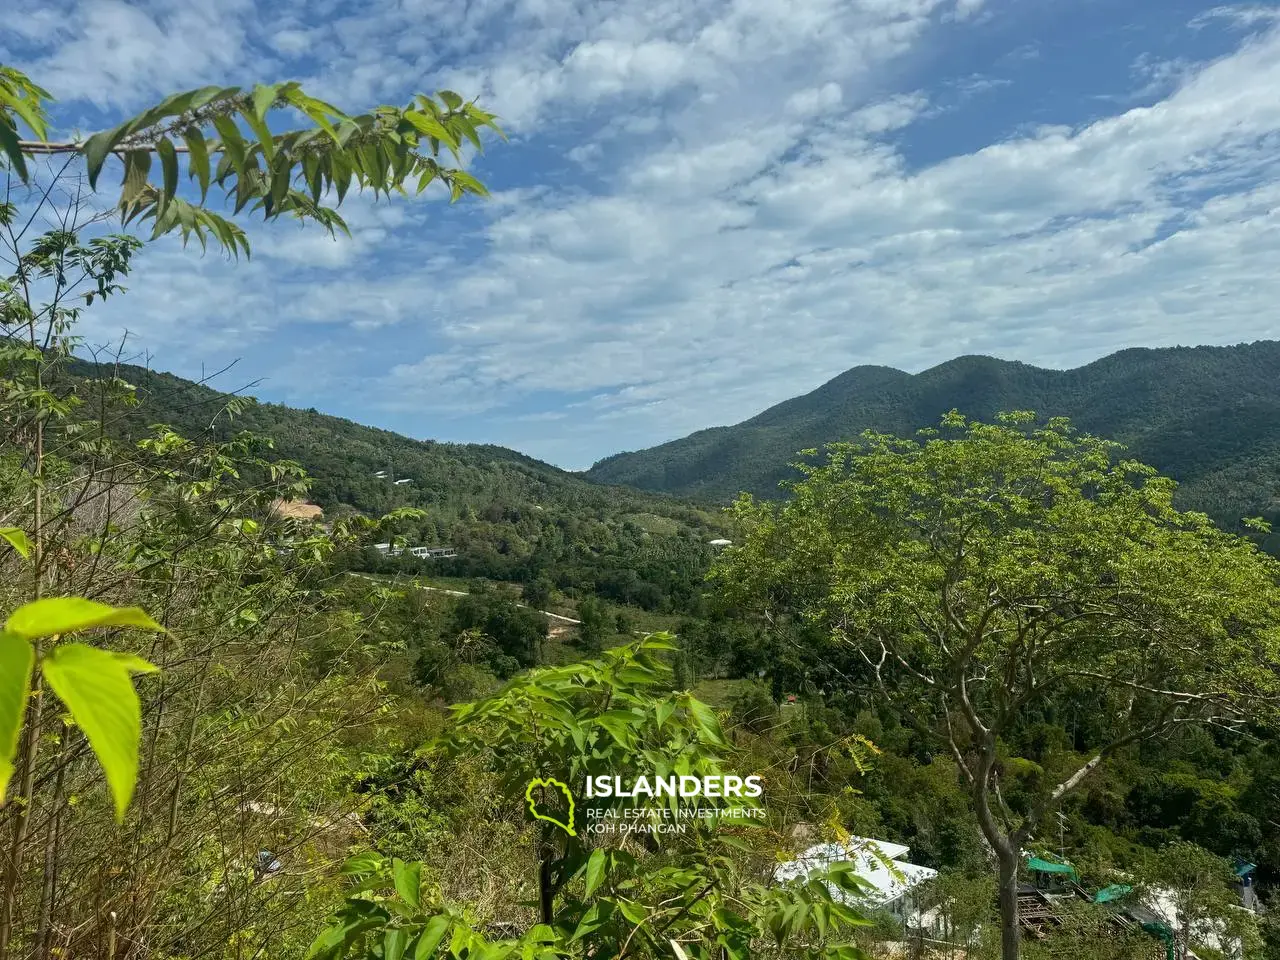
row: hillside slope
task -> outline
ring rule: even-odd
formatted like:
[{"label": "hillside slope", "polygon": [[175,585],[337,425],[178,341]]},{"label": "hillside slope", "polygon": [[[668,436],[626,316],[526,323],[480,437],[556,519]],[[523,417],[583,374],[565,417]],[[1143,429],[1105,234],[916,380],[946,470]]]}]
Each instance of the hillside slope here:
[{"label": "hillside slope", "polygon": [[[116,432],[137,435],[162,422],[186,437],[225,439],[245,430],[271,438],[278,456],[300,462],[313,478],[313,500],[330,511],[346,506],[372,515],[405,505],[443,508],[451,514],[465,507],[482,508],[491,500],[512,497],[531,503],[541,500],[559,506],[653,509],[680,512],[685,509],[669,496],[602,488],[576,475],[507,448],[484,444],[459,444],[416,439],[319,412],[251,400],[231,414],[226,411],[241,398],[173,375],[133,365],[120,365],[114,372],[136,388],[140,405],[113,417]],[[76,376],[103,375],[85,363],[75,362],[70,371]],[[393,479],[410,479],[410,484],[395,486]],[[391,474],[386,479],[375,476],[379,471]]]},{"label": "hillside slope", "polygon": [[274,440],[274,457],[298,461],[313,479],[310,499],[332,516],[353,510],[375,517],[405,506],[425,508],[426,519],[403,522],[399,531],[413,544],[455,546],[459,557],[428,564],[434,574],[527,582],[548,577],[559,587],[656,609],[684,609],[695,603],[712,550],[707,541],[723,534],[725,519],[718,511],[657,494],[591,484],[581,477],[500,446],[422,441],[317,412],[242,400],[166,373],[125,365],[108,372],[78,362],[69,370],[74,377],[116,375],[136,387],[139,405],[112,414],[110,431],[125,438],[142,437],[156,424],[165,424],[192,440],[222,440],[245,430]]},{"label": "hillside slope", "polygon": [[975,418],[989,418],[1001,410],[1030,409],[1044,416],[1068,416],[1081,429],[1125,442],[1136,456],[1183,482],[1182,501],[1229,523],[1246,514],[1271,512],[1280,489],[1280,342],[1262,341],[1240,346],[1124,350],[1077,369],[1058,371],[980,356],[963,356],[915,375],[884,367],[855,367],[808,394],[783,402],[735,426],[708,429],[654,448],[612,456],[595,464],[585,475],[593,481],[723,501],[744,489],[760,496],[777,496],[780,481],[795,474],[789,467],[796,451],[855,436],[868,429],[908,435],[954,408]]}]

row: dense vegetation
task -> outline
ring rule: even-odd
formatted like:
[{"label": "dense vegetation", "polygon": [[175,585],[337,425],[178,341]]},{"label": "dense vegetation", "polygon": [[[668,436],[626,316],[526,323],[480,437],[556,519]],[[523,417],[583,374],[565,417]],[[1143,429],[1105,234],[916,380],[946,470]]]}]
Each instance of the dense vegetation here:
[{"label": "dense vegetation", "polygon": [[[292,86],[189,92],[79,145],[21,142],[19,124],[44,141],[43,91],[18,72],[0,68],[0,143],[14,200],[0,205],[0,637],[0,958],[399,960],[857,960],[869,954],[1138,960],[1167,938],[1170,956],[1280,957],[1276,924],[1238,909],[1232,860],[1255,862],[1264,898],[1280,880],[1280,761],[1275,733],[1280,572],[1254,542],[1173,507],[1174,483],[1101,442],[1021,413],[984,426],[953,415],[924,438],[869,437],[807,470],[786,506],[742,501],[731,518],[648,494],[595,486],[503,449],[417,442],[314,413],[251,403],[146,370],[76,360],[75,324],[96,301],[120,295],[140,239],[102,232],[87,191],[111,155],[124,164],[123,216],[245,252],[234,218],[246,208],[342,225],[320,201],[353,185],[378,192],[441,180],[457,195],[484,187],[435,160],[492,120],[451,92],[351,117]],[[849,860],[780,878],[776,866],[819,839],[845,843],[857,834],[910,843],[915,861],[942,871],[919,895],[941,921],[941,940],[926,941],[918,917],[876,911]],[[1025,943],[1008,896],[1024,851],[1070,859],[1089,891],[1123,881],[1122,906],[1073,900]],[[587,776],[760,777],[763,796],[588,796],[579,791]],[[1126,903],[1152,902],[1157,890],[1178,907],[1154,933],[1119,922]],[[428,561],[376,549],[397,541],[455,546],[457,559]],[[639,816],[685,824],[684,831],[588,830]],[[314,125],[276,135],[264,117],[289,107]],[[323,505],[325,522],[282,514],[281,501]],[[203,206],[211,183],[236,203],[230,219]],[[177,137],[196,191],[178,196]],[[740,545],[714,556],[707,539],[725,531]],[[34,169],[46,153],[67,154],[67,167]]]},{"label": "dense vegetation", "polygon": [[172,376],[125,364],[99,367],[80,361],[69,368],[73,380],[110,374],[129,382],[139,403],[113,416],[108,430],[118,437],[140,437],[159,422],[192,439],[222,441],[244,431],[272,439],[275,456],[301,464],[312,480],[308,499],[324,508],[330,519],[357,514],[380,516],[405,507],[422,508],[426,516],[406,518],[396,530],[409,544],[454,546],[459,557],[422,563],[404,555],[399,563],[349,552],[341,560],[347,567],[372,572],[426,572],[445,577],[477,577],[526,583],[545,579],[573,596],[597,594],[615,602],[655,610],[696,613],[700,605],[701,583],[712,557],[708,541],[722,535],[727,519],[717,510],[625,489],[602,487],[502,447],[419,441],[331,416],[270,404],[259,404]]},{"label": "dense vegetation", "polygon": [[949,409],[983,420],[1007,410],[1033,410],[1044,416],[1067,416],[1081,429],[1128,444],[1130,454],[1180,481],[1179,505],[1204,511],[1233,530],[1243,517],[1274,514],[1280,480],[1280,342],[1260,342],[1238,346],[1124,350],[1077,369],[1059,371],[985,357],[963,356],[915,375],[884,367],[855,367],[808,394],[783,402],[735,426],[710,429],[640,452],[618,454],[596,463],[586,475],[592,480],[726,502],[745,489],[757,496],[776,496],[797,451],[855,437],[868,429],[904,436],[936,423]]},{"label": "dense vegetation", "polygon": [[[1280,566],[1244,539],[1222,533],[1202,514],[1183,514],[1172,507],[1173,483],[1137,461],[1116,459],[1114,443],[1076,435],[1065,419],[1037,426],[1033,413],[1005,414],[998,425],[970,423],[954,411],[916,440],[870,434],[859,444],[834,445],[823,464],[807,468],[786,504],[759,504],[747,495],[737,505],[749,534],[746,544],[729,552],[716,574],[730,593],[775,619],[789,614],[820,626],[828,641],[803,652],[836,673],[834,684],[888,709],[937,753],[953,760],[983,837],[997,859],[1004,958],[1018,956],[1020,930],[1018,880],[1025,847],[1057,807],[1118,753],[1191,724],[1255,733],[1280,718]],[[1070,740],[1060,737],[1027,769],[1017,747],[1029,728],[1083,705],[1088,712]]]}]

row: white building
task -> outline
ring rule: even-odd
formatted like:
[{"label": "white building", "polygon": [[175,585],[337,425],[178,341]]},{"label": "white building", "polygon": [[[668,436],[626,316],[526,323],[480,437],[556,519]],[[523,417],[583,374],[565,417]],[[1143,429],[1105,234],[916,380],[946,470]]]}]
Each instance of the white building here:
[{"label": "white building", "polygon": [[732,544],[732,541],[727,539],[714,539],[709,541],[709,545],[719,548],[728,546]]},{"label": "white building", "polygon": [[[424,559],[452,558],[457,556],[457,548],[449,547],[438,547],[414,546],[408,548],[408,553],[415,558]],[[405,548],[392,545],[388,543],[374,544],[374,549],[384,556],[397,557],[405,552]]]},{"label": "white building", "polygon": [[448,558],[457,556],[457,552],[455,548],[449,547],[436,547],[417,546],[409,548],[409,553],[416,558],[423,559]]},{"label": "white building", "polygon": [[854,862],[856,875],[869,885],[865,894],[852,896],[833,888],[832,893],[838,899],[860,903],[870,908],[887,910],[911,927],[931,928],[933,924],[932,910],[922,915],[913,893],[920,885],[937,876],[937,870],[906,862],[910,847],[887,841],[853,836],[847,844],[833,843],[815,845],[807,849],[795,860],[782,864],[775,872],[775,880],[781,881],[801,877],[816,868],[843,862]]}]

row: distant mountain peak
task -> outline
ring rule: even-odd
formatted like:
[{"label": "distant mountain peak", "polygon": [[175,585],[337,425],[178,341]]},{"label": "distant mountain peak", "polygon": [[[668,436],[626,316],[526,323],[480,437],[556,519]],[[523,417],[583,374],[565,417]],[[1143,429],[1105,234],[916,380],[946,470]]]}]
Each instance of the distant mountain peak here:
[{"label": "distant mountain peak", "polygon": [[764,497],[780,496],[778,482],[792,475],[796,451],[856,437],[868,428],[908,436],[953,409],[982,420],[1004,410],[1029,409],[1044,417],[1066,415],[1081,429],[1128,443],[1131,452],[1182,482],[1182,499],[1229,523],[1248,513],[1268,511],[1280,490],[1280,341],[1259,341],[1235,346],[1127,348],[1075,369],[1044,369],[1019,361],[964,354],[914,374],[886,366],[866,365],[851,368],[805,394],[777,404],[734,426],[713,428],[650,449],[615,455],[594,465],[585,475],[595,482],[625,484],[652,491],[726,501],[743,489]]}]

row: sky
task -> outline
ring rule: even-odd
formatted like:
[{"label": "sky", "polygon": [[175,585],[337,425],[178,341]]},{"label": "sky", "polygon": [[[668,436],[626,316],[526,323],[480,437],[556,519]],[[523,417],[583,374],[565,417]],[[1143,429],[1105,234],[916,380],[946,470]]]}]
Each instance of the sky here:
[{"label": "sky", "polygon": [[0,60],[26,70],[58,99],[53,116],[61,132],[100,130],[182,88],[290,80],[352,112],[449,87],[496,113],[509,136],[467,162],[493,193],[489,200],[348,198],[342,209],[354,236],[332,240],[316,225],[248,223],[253,259],[235,263],[166,238],[139,254],[125,295],[86,312],[83,332],[93,344],[119,341],[155,368],[194,377],[235,362],[214,384],[425,438],[504,444],[569,469],[747,417],[863,363],[919,371],[961,354],[984,354],[1056,368],[1077,366],[1125,347],[1239,343],[1280,336],[1280,2],[1220,6],[1176,0],[371,0],[219,0],[8,0]]}]

